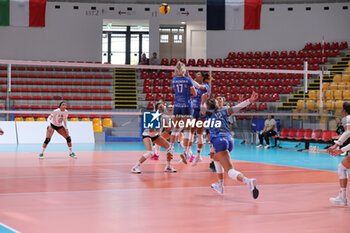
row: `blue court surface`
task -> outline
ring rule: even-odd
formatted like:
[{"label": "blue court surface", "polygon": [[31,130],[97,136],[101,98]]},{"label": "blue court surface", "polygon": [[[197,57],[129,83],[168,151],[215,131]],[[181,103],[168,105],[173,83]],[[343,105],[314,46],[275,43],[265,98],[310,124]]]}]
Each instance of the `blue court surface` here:
[{"label": "blue court surface", "polygon": [[[320,153],[300,152],[275,148],[265,149],[257,149],[255,145],[240,144],[241,140],[235,139],[235,147],[231,154],[231,159],[236,160],[269,164],[295,167],[313,169],[331,171],[337,171],[337,166],[343,158],[342,156],[334,157],[324,153]],[[73,150],[78,154],[79,152],[98,151],[142,151],[146,150],[142,142],[122,142],[118,143],[114,142],[115,143],[78,144],[73,144]],[[42,144],[22,144],[20,145],[2,145],[1,153],[26,152],[40,152]],[[63,152],[68,151],[67,144],[50,144],[45,152]],[[296,148],[294,143],[290,143],[286,142],[279,145],[286,149],[299,149],[303,148],[303,144]],[[201,155],[208,156],[210,149],[208,144],[205,144]],[[182,149],[179,144],[175,144],[175,152],[181,153]],[[192,152],[195,154],[197,147],[195,143],[192,148]],[[321,149],[325,147],[325,145],[318,145]]]}]

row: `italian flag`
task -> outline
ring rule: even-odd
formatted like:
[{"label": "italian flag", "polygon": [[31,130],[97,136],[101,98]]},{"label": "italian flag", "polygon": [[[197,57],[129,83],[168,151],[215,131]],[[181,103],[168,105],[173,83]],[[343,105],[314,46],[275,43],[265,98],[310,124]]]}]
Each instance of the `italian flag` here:
[{"label": "italian flag", "polygon": [[45,27],[46,0],[0,0],[0,26],[16,26],[29,27]]}]

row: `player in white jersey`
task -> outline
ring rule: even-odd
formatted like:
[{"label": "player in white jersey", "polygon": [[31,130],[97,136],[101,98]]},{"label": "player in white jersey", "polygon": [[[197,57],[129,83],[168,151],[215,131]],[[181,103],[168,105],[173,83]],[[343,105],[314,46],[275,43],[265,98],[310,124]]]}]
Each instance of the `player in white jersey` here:
[{"label": "player in white jersey", "polygon": [[69,132],[67,126],[68,111],[66,110],[67,104],[63,101],[59,104],[59,108],[55,109],[47,119],[48,125],[46,134],[46,138],[43,144],[42,151],[39,156],[40,159],[43,159],[45,149],[50,141],[53,134],[55,130],[66,139],[68,147],[69,147],[69,156],[73,158],[76,158],[76,156],[72,149],[71,137],[69,136]]},{"label": "player in white jersey", "polygon": [[[345,206],[347,205],[347,195],[348,171],[350,168],[350,156],[346,156],[338,166],[338,174],[340,186],[340,192],[338,196],[334,198],[330,198],[330,202],[336,205]],[[350,102],[344,102],[342,112],[342,117],[343,115],[345,121],[344,123],[345,131],[334,145],[327,150],[328,153],[334,156],[336,156],[345,152],[350,151],[350,144],[340,149],[337,148],[342,145],[350,136]]]},{"label": "player in white jersey", "polygon": [[[160,135],[160,129],[145,129],[143,133],[143,141],[146,148],[146,153],[143,154],[137,163],[131,170],[132,173],[136,173],[140,175],[141,171],[139,168],[147,159],[153,155],[153,150],[152,143],[159,145],[167,150],[169,149],[169,142],[164,138]],[[175,169],[171,167],[170,163],[172,159],[172,154],[168,152],[167,153],[167,162],[166,166],[164,170],[166,172],[176,172],[176,170]],[[163,111],[164,107],[162,103],[157,103],[156,108],[156,110],[164,112]]]}]

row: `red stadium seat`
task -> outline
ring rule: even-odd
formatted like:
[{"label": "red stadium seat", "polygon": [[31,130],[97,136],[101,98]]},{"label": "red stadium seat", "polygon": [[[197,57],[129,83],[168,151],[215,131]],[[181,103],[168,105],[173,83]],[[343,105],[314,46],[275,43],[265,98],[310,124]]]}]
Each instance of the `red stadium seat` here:
[{"label": "red stadium seat", "polygon": [[171,91],[170,87],[168,86],[163,86],[162,91],[162,93],[170,93]]},{"label": "red stadium seat", "polygon": [[152,83],[151,79],[147,78],[148,79],[145,79],[143,84],[144,86],[148,86],[152,85]]},{"label": "red stadium seat", "polygon": [[178,60],[176,58],[172,58],[170,62],[170,64],[171,66],[175,66]]},{"label": "red stadium seat", "polygon": [[143,93],[150,93],[151,91],[151,87],[149,86],[144,86],[143,89]]},{"label": "red stadium seat", "polygon": [[149,73],[146,71],[142,71],[140,77],[141,79],[145,79],[149,77]]},{"label": "red stadium seat", "polygon": [[302,129],[297,129],[296,133],[294,137],[288,137],[288,139],[293,139],[300,140],[304,139],[305,130],[301,128]]},{"label": "red stadium seat", "polygon": [[154,71],[152,72],[151,73],[150,78],[153,79],[159,78],[158,77],[158,73]]},{"label": "red stadium seat", "polygon": [[265,103],[260,103],[258,109],[258,111],[263,111],[267,110],[267,104]]},{"label": "red stadium seat", "polygon": [[160,93],[157,93],[155,99],[156,100],[164,99],[164,95]]},{"label": "red stadium seat", "polygon": [[274,93],[274,95],[273,93],[270,99],[273,103],[274,102],[279,101],[279,97],[280,98],[278,93]]},{"label": "red stadium seat", "polygon": [[155,106],[154,102],[149,102],[147,106],[147,110],[151,111],[154,110]]},{"label": "red stadium seat", "polygon": [[332,131],[328,130],[326,130],[322,132],[321,140],[325,142],[331,141],[332,137]]},{"label": "red stadium seat", "polygon": [[313,130],[311,129],[305,129],[304,134],[304,139],[311,139],[312,137]]},{"label": "red stadium seat", "polygon": [[167,93],[165,97],[165,101],[173,101],[174,99],[174,95],[171,93]]},{"label": "red stadium seat", "polygon": [[258,107],[257,108],[257,104],[258,103],[254,102],[248,106],[247,110],[250,111],[257,111]]},{"label": "red stadium seat", "polygon": [[169,79],[164,79],[163,82],[163,86],[170,86],[171,84],[171,80]]},{"label": "red stadium seat", "polygon": [[228,92],[228,87],[226,86],[221,86],[220,91],[220,93],[224,94]]},{"label": "red stadium seat", "polygon": [[262,57],[262,53],[259,51],[258,51],[254,53],[254,58],[259,59]]},{"label": "red stadium seat", "polygon": [[201,67],[205,66],[205,64],[204,59],[198,59],[197,62],[197,66]]},{"label": "red stadium seat", "polygon": [[189,59],[187,63],[187,66],[195,66],[195,59]]},{"label": "red stadium seat", "polygon": [[273,138],[282,139],[284,139],[288,137],[289,132],[289,128],[282,128],[280,134],[280,136],[273,136]]},{"label": "red stadium seat", "polygon": [[163,71],[161,73],[160,71],[159,78],[162,79],[167,79],[167,73]]},{"label": "red stadium seat", "polygon": [[154,79],[153,84],[153,86],[160,86],[161,84],[161,82],[159,78],[155,78],[157,79]]},{"label": "red stadium seat", "polygon": [[169,60],[166,58],[162,58],[161,61],[161,65],[167,66],[168,64],[169,66]]},{"label": "red stadium seat", "polygon": [[161,93],[161,91],[160,86],[154,86],[153,89],[153,91],[151,92],[156,93]]},{"label": "red stadium seat", "polygon": [[213,59],[210,58],[206,60],[206,62],[205,66],[209,67],[207,66],[213,66],[214,64],[214,63]]},{"label": "red stadium seat", "polygon": [[348,48],[348,43],[346,40],[345,42],[341,42],[339,48],[340,49],[342,49],[343,50]]}]

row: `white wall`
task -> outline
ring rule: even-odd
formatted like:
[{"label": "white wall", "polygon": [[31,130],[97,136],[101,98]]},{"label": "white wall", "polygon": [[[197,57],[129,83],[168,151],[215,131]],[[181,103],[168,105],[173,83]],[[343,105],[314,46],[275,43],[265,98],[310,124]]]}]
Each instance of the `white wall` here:
[{"label": "white wall", "polygon": [[[47,2],[46,28],[0,27],[0,59],[60,60],[101,61],[102,39],[102,25],[103,19],[136,19],[149,20],[150,32],[150,52],[159,51],[159,36],[158,27],[162,24],[178,24],[182,21],[187,22],[187,36],[190,36],[191,21],[206,21],[206,5],[171,5],[171,12],[167,15],[158,14],[158,5],[151,5],[139,4],[135,5],[79,3]],[[320,41],[324,34],[326,41],[335,41],[350,40],[350,32],[348,22],[350,22],[350,10],[342,10],[342,6],[346,5],[350,7],[350,3],[337,3],[333,4],[291,4],[263,5],[261,17],[261,30],[253,31],[207,31],[207,58],[225,57],[229,51],[268,50],[301,49],[307,41]],[[89,15],[90,6],[97,6],[98,15]],[[125,12],[128,6],[134,9],[126,14],[118,15],[119,10]],[[195,56],[187,45],[187,58]],[[182,14],[179,9],[183,7],[189,12],[188,16]],[[312,11],[305,11],[306,6],[312,6]],[[330,11],[324,11],[323,6],[330,6]],[[78,5],[80,10],[73,10],[73,5]],[[270,12],[269,7],[274,7],[276,11]],[[294,7],[293,11],[289,12],[287,7]],[[55,5],[60,5],[62,9],[55,9]],[[108,7],[115,7],[115,11],[110,11]],[[147,7],[151,8],[149,12],[143,11]],[[203,8],[202,12],[198,12],[198,8]]]},{"label": "white wall", "polygon": [[201,58],[206,59],[206,26],[205,21],[201,22],[188,22],[186,26],[186,55],[187,59],[192,58],[196,59]]},{"label": "white wall", "polygon": [[[206,15],[205,6],[201,5],[171,5],[170,13],[166,15],[162,15],[158,13],[158,9],[159,5],[149,5],[139,4],[135,5],[80,3],[47,2],[46,21],[46,28],[40,28],[0,27],[0,59],[52,60],[93,61],[101,61],[102,49],[102,29],[103,19],[138,19],[149,20],[150,24],[150,52],[159,51],[159,24],[172,22],[177,22],[178,25],[181,21],[194,20],[205,20]],[[189,16],[181,14],[180,8],[185,8],[189,12]],[[96,11],[91,12],[91,6],[95,6],[98,13],[96,16]],[[204,12],[198,12],[198,7],[204,8]],[[79,10],[73,10],[73,6],[79,6]],[[119,11],[128,12],[119,16]],[[61,9],[55,9],[55,5],[60,5]],[[114,7],[115,11],[110,11],[108,7]],[[127,11],[127,7],[132,7],[133,11]],[[144,11],[146,7],[150,8],[149,12]]]},{"label": "white wall", "polygon": [[[350,3],[341,3],[337,4],[309,4],[263,5],[261,15],[261,30],[233,31],[207,31],[207,57],[211,58],[226,57],[229,51],[254,51],[277,50],[297,50],[302,49],[307,42],[312,42],[321,41],[324,35],[326,41],[350,41]],[[348,5],[349,10],[342,10],[343,5]],[[331,8],[327,11],[324,11],[323,6],[328,6]],[[306,11],[305,7],[311,7],[311,11]],[[268,11],[271,7],[275,8],[275,11]],[[288,11],[288,7],[293,7],[293,11]]]}]

